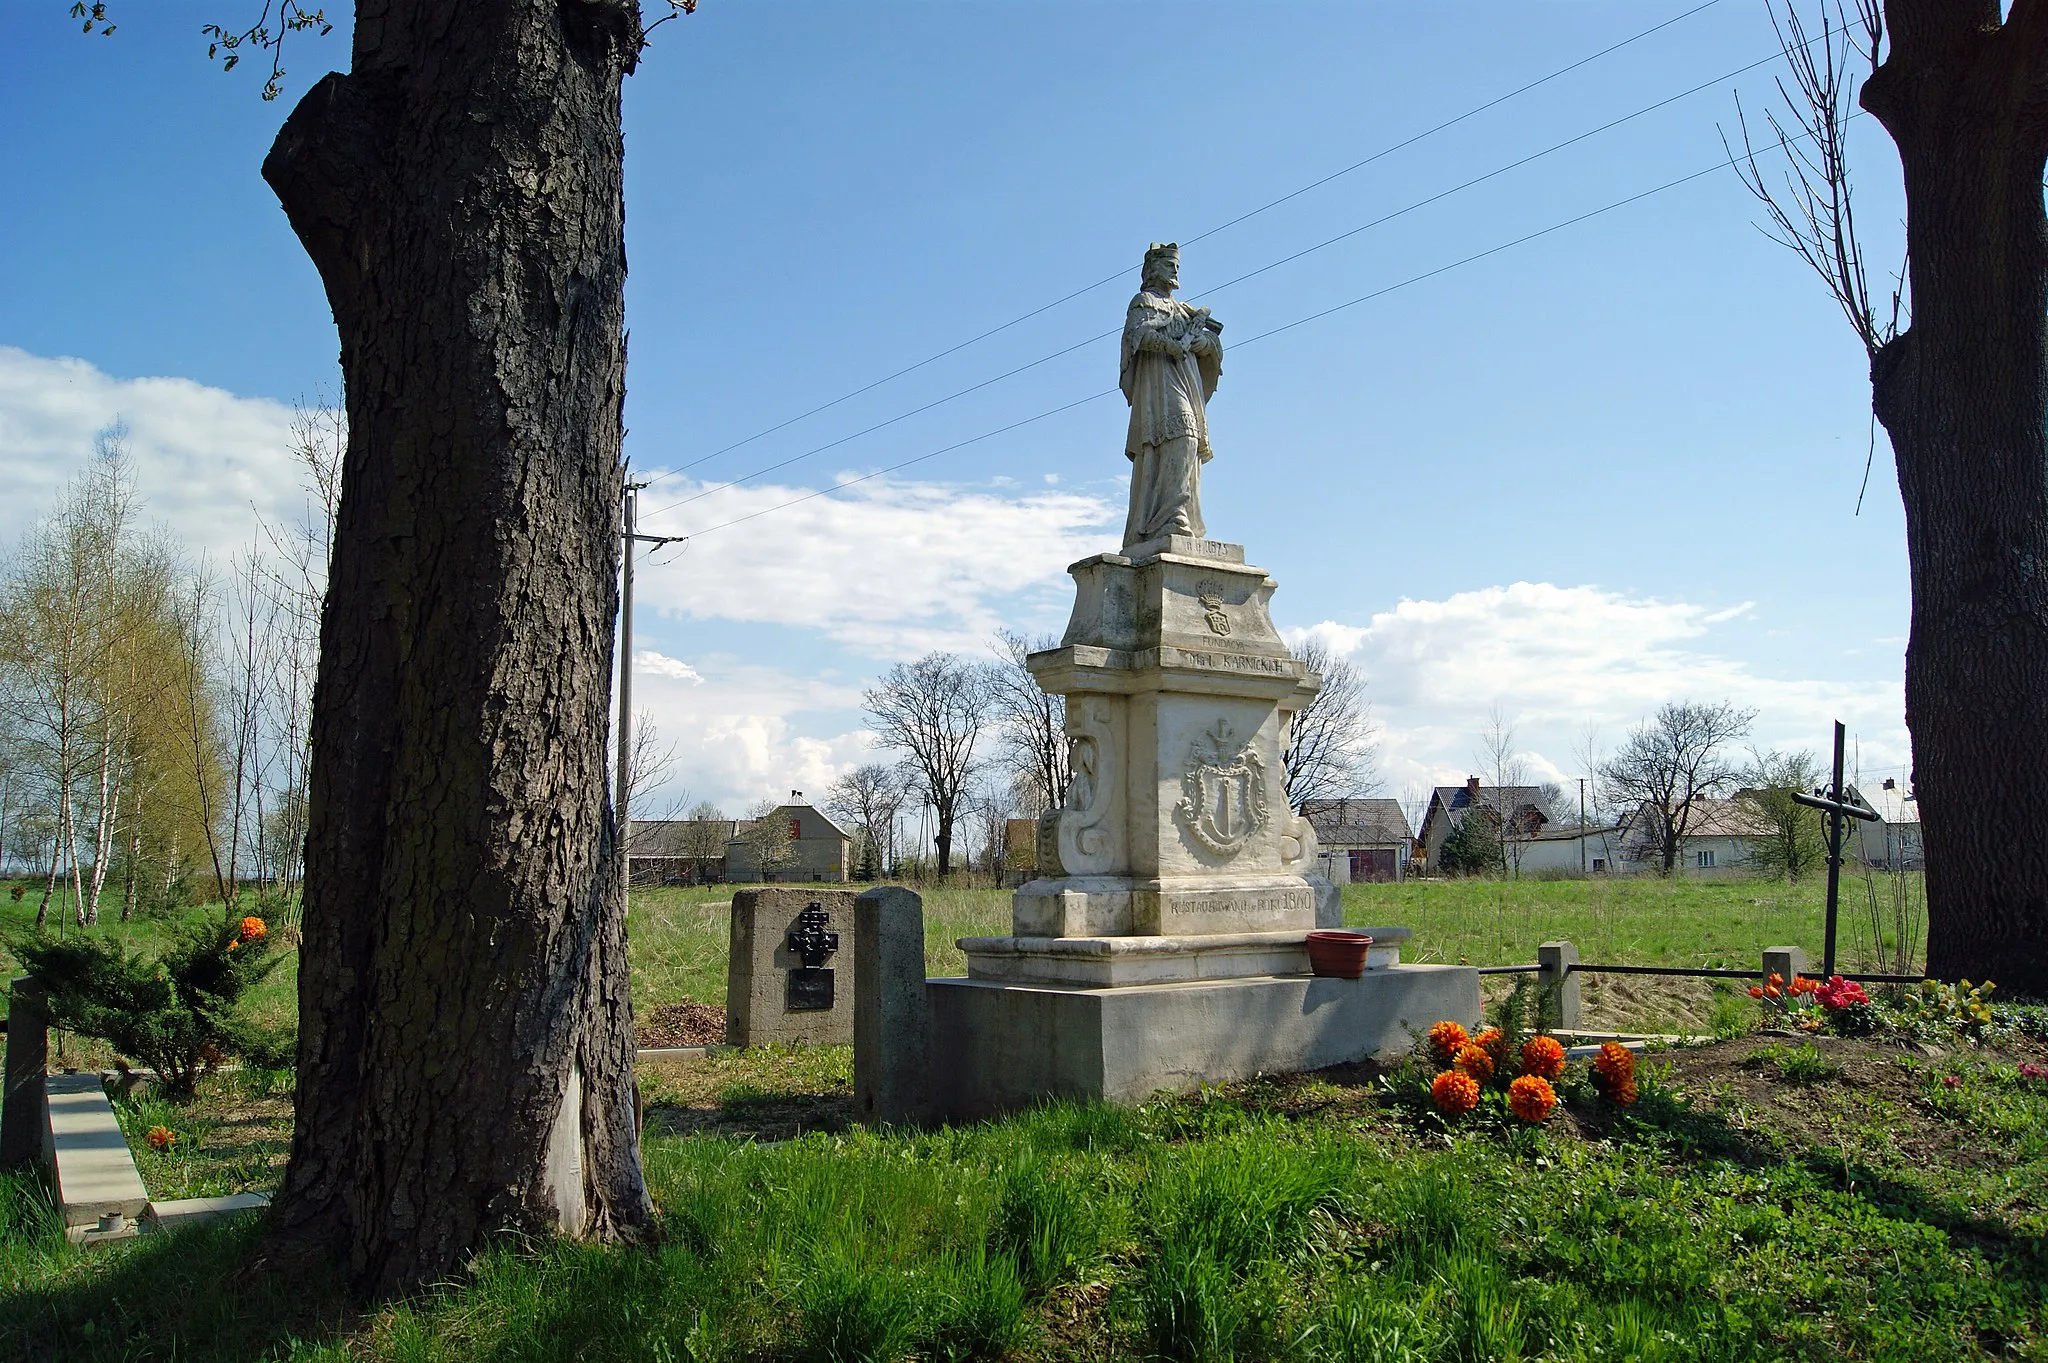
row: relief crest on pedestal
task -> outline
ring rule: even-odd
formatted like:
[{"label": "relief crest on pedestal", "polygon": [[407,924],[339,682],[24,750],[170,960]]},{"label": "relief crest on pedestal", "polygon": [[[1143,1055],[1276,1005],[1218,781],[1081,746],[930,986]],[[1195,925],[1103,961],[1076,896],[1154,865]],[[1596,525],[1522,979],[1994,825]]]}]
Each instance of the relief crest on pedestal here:
[{"label": "relief crest on pedestal", "polygon": [[1183,797],[1175,807],[1175,814],[1190,836],[1200,845],[1219,857],[1232,857],[1267,825],[1269,815],[1266,778],[1262,761],[1248,742],[1239,742],[1227,721],[1221,721],[1193,743],[1183,784]]}]

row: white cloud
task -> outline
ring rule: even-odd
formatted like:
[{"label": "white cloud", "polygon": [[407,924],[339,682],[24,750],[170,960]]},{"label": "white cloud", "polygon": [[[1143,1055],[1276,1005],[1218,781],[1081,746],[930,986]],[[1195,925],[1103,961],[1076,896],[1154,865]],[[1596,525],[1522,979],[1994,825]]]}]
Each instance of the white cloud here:
[{"label": "white cloud", "polygon": [[53,510],[66,484],[90,462],[94,433],[119,419],[126,423],[146,519],[164,522],[187,547],[219,560],[249,544],[255,531],[255,510],[277,521],[297,518],[303,500],[287,446],[292,410],[276,400],[242,397],[181,378],[116,379],[81,359],[41,357],[0,345],[0,474],[11,494],[0,503],[0,541],[12,542],[36,519]]},{"label": "white cloud", "polygon": [[1594,587],[1520,582],[1456,594],[1442,601],[1406,600],[1358,625],[1331,620],[1291,634],[1297,639],[1311,635],[1358,664],[1366,674],[1376,716],[1385,727],[1381,769],[1392,792],[1461,779],[1469,771],[1491,708],[1497,703],[1518,729],[1522,756],[1535,779],[1563,780],[1584,774],[1577,752],[1593,725],[1609,747],[1666,700],[1729,701],[1758,710],[1755,739],[1766,746],[1824,748],[1832,719],[1842,718],[1859,737],[1866,769],[1902,767],[1910,760],[1900,681],[1845,682],[1763,676],[1728,652],[1735,640],[1711,637],[1750,615],[1748,603],[1725,608],[1631,596]]},{"label": "white cloud", "polygon": [[947,484],[874,479],[836,496],[818,496],[784,508],[805,489],[665,483],[661,491],[686,503],[642,514],[647,533],[682,535],[776,508],[783,509],[701,535],[667,570],[644,570],[635,583],[639,598],[666,616],[812,627],[871,656],[901,659],[934,649],[979,650],[998,627],[1046,628],[1065,617],[1071,601],[1064,569],[1079,557],[1116,548],[1119,510],[1098,497],[1063,491],[1004,493]]},{"label": "white cloud", "polygon": [[641,802],[640,817],[659,817],[666,808],[708,798],[736,818],[759,799],[784,797],[793,788],[819,799],[839,773],[863,762],[877,760],[866,731],[859,727],[860,687],[820,678],[803,677],[720,654],[700,659],[689,675],[636,666],[635,708],[652,714],[660,748],[675,747],[676,761],[672,779]]},{"label": "white cloud", "polygon": [[702,684],[703,678],[690,664],[651,650],[643,650],[636,653],[634,659],[634,673],[661,676],[693,684]]}]

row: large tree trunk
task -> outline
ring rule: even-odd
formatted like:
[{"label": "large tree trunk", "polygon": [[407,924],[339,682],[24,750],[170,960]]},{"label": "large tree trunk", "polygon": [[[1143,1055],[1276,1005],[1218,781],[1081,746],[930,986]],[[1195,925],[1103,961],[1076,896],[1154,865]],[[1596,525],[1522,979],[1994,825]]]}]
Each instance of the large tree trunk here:
[{"label": "large tree trunk", "polygon": [[364,1294],[397,1293],[456,1271],[498,1233],[630,1234],[649,1218],[634,1120],[632,1019],[605,761],[618,540],[624,367],[621,82],[639,50],[640,18],[631,0],[364,0],[357,6],[352,71],[319,81],[287,120],[263,168],[323,279],[340,333],[349,436],[313,710],[294,1144],[262,1266],[336,1261]]},{"label": "large tree trunk", "polygon": [[2048,660],[2048,218],[2044,218],[2042,180],[2048,140],[2048,9],[2038,0],[2019,0],[2002,26],[1998,0],[1889,0],[1892,51],[1864,88],[1861,101],[1887,128],[1900,150],[1908,210],[1913,320],[1872,362],[1874,405],[1894,447],[1906,519],[1913,602],[1905,688],[1927,865],[1929,974],[1994,979],[2009,991],[2048,997]]}]

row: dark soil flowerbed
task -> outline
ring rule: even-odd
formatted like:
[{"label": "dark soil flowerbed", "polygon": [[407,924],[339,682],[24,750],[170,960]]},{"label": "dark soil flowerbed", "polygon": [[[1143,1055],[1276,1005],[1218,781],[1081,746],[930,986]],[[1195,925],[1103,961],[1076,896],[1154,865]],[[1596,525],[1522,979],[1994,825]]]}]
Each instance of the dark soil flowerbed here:
[{"label": "dark soil flowerbed", "polygon": [[722,1044],[725,1040],[726,1024],[725,1010],[721,1007],[685,1001],[657,1005],[635,1020],[637,1044],[641,1047],[678,1047]]}]

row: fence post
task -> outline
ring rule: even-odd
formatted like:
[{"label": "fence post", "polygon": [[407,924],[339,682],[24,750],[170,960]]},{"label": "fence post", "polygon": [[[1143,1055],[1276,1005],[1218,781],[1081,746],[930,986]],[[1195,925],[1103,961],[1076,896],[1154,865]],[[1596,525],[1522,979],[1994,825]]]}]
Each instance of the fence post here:
[{"label": "fence post", "polygon": [[42,984],[30,975],[12,980],[9,999],[4,1078],[0,1078],[0,1168],[12,1168],[38,1161],[43,1153],[46,1119],[45,1079],[48,1053],[48,1020],[42,1006],[47,995]]},{"label": "fence post", "polygon": [[1765,949],[1762,954],[1762,969],[1766,978],[1773,973],[1780,975],[1787,986],[1797,976],[1804,974],[1807,962],[1803,950],[1796,946],[1779,946]]},{"label": "fence post", "polygon": [[1572,967],[1577,965],[1579,957],[1576,947],[1567,941],[1551,941],[1538,946],[1539,1015],[1559,1030],[1577,1029],[1582,1022],[1580,982]]}]

